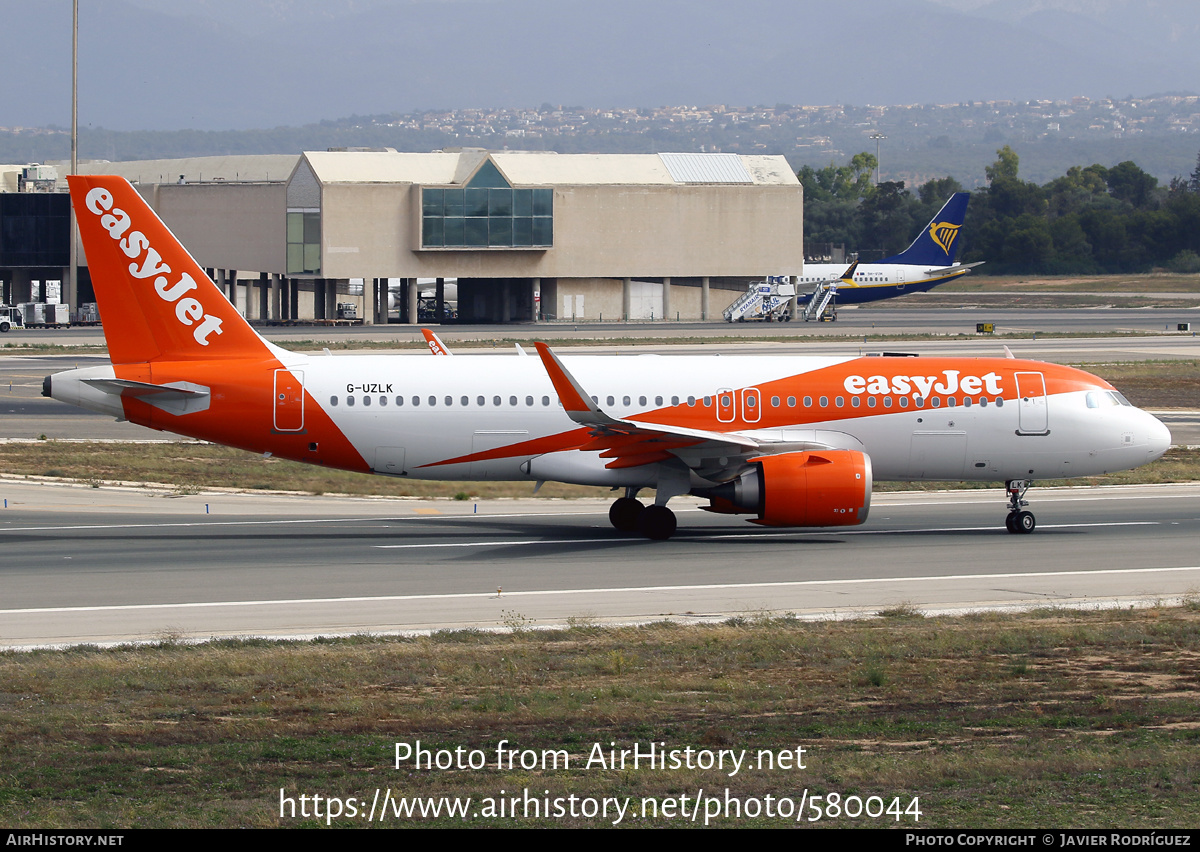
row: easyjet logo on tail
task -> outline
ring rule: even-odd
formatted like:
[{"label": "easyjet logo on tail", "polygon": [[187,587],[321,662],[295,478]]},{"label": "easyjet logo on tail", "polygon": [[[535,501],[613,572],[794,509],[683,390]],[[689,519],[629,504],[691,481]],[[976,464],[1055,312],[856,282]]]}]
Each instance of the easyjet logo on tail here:
[{"label": "easyjet logo on tail", "polygon": [[939,247],[941,247],[946,254],[950,255],[951,247],[957,235],[960,225],[951,223],[941,222],[935,222],[930,224],[929,231],[929,235]]},{"label": "easyjet logo on tail", "polygon": [[173,271],[140,230],[130,230],[133,221],[127,212],[115,206],[111,191],[98,186],[86,193],[85,204],[87,210],[99,217],[99,224],[117,244],[124,255],[134,261],[127,269],[134,279],[145,280],[153,278],[153,289],[162,300],[175,305],[175,316],[179,323],[193,329],[193,336],[198,343],[205,346],[209,345],[209,336],[222,334],[222,318],[207,312],[200,300],[184,294],[199,288],[197,282],[185,271],[172,282],[168,277]]}]

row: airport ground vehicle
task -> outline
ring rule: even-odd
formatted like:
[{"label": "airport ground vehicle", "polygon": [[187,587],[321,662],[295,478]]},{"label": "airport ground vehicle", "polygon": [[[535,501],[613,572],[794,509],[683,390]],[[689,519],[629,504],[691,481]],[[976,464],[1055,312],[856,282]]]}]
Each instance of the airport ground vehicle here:
[{"label": "airport ground vehicle", "polygon": [[23,315],[19,308],[0,304],[0,333],[4,333],[9,331],[14,328],[24,328]]},{"label": "airport ground vehicle", "polygon": [[[427,358],[419,366],[399,356],[291,353],[263,339],[244,321],[128,182],[114,176],[69,177],[81,233],[105,324],[112,365],[60,372],[44,379],[43,395],[154,428],[298,461],[384,475],[429,479],[563,481],[624,490],[609,512],[613,526],[662,540],[674,534],[677,521],[667,502],[686,493],[706,498],[711,512],[752,515],[752,522],[772,526],[849,526],[867,520],[873,480],[962,479],[1006,481],[1009,532],[1030,533],[1036,524],[1023,499],[1030,482],[1038,478],[1093,475],[1137,466],[1161,456],[1171,441],[1165,425],[1130,404],[1105,381],[1078,369],[1012,358],[701,356],[560,356],[539,342],[536,358],[500,354]],[[636,495],[652,487],[655,503],[644,507]]]}]

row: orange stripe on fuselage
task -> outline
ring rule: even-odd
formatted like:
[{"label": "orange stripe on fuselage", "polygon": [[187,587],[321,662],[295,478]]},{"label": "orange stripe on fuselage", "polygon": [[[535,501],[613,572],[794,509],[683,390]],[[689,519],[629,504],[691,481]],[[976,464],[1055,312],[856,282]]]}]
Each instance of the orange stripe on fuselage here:
[{"label": "orange stripe on fuselage", "polygon": [[[624,419],[668,430],[673,426],[722,433],[785,428],[931,409],[935,398],[942,408],[952,396],[960,406],[964,397],[1013,400],[1017,399],[1016,373],[1036,372],[1044,375],[1047,395],[1095,389],[1113,389],[1109,383],[1082,370],[1041,362],[1013,359],[916,358],[874,357],[857,359],[763,383],[725,391],[737,396],[736,416],[730,421],[718,421],[715,399],[720,391],[712,389],[707,407],[699,397],[693,407],[684,404],[633,414]],[[590,436],[588,429],[581,428],[423,465],[428,467],[534,455],[571,450],[591,451],[614,450],[604,456],[621,458],[628,452],[639,454],[655,449],[646,435]],[[745,391],[758,391],[757,420],[747,421],[744,416]],[[661,450],[676,449],[696,442],[663,443]],[[857,388],[859,379],[864,388],[856,394],[847,390],[847,382]],[[885,380],[890,393],[872,393],[869,389],[882,387]],[[909,404],[902,408],[897,400],[904,395]],[[871,395],[877,400],[874,408],[866,401]],[[894,390],[907,384],[908,391],[902,394]],[[922,406],[915,406],[915,396],[922,396]],[[797,401],[793,407],[786,404],[789,396]],[[810,397],[812,405],[804,407],[804,397]],[[930,388],[928,397],[921,394],[922,387]],[[892,407],[885,407],[884,398],[890,398]],[[778,396],[779,406],[770,404]],[[663,442],[673,440],[664,434]]]},{"label": "orange stripe on fuselage", "polygon": [[[692,407],[685,404],[631,415],[626,420],[719,432],[730,432],[787,427],[838,420],[849,420],[902,410],[897,402],[902,395],[908,399],[908,410],[914,410],[914,397],[921,395],[924,409],[930,407],[934,398],[943,407],[952,396],[961,405],[963,397],[1014,400],[1018,394],[1014,373],[1039,372],[1045,376],[1048,395],[1091,389],[1113,389],[1107,382],[1078,369],[1039,362],[1009,359],[911,358],[861,358],[776,380],[731,390],[738,402],[733,420],[718,421],[715,400],[719,392],[715,387],[708,396],[710,404],[706,407],[700,397]],[[745,419],[745,391],[758,390],[755,421]],[[861,377],[863,389],[855,393],[847,389],[847,380]],[[878,391],[886,380],[889,393],[871,392],[872,386]],[[867,397],[876,397],[876,407],[869,407]],[[892,407],[885,409],[883,399],[891,397]],[[812,405],[803,406],[804,397],[810,397]],[[789,397],[796,399],[795,406],[786,405]],[[772,405],[772,398],[779,398],[779,405]],[[928,395],[920,391],[928,386]]]},{"label": "orange stripe on fuselage", "polygon": [[173,382],[187,382],[208,387],[211,395],[209,409],[176,416],[138,398],[124,397],[123,403],[127,419],[137,424],[260,453],[269,452],[280,458],[360,472],[369,472],[371,467],[306,389],[304,401],[304,429],[298,432],[281,432],[274,429],[274,375],[283,365],[275,359],[250,361],[196,361],[114,365],[116,377],[161,385]]}]

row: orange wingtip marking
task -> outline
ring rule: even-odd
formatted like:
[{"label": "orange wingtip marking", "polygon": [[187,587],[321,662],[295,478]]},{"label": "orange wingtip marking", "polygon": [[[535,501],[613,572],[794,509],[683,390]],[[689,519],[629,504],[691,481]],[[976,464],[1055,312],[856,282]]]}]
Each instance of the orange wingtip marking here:
[{"label": "orange wingtip marking", "polygon": [[428,329],[422,328],[421,330],[429,348],[434,355],[450,355],[449,351],[434,333]]}]

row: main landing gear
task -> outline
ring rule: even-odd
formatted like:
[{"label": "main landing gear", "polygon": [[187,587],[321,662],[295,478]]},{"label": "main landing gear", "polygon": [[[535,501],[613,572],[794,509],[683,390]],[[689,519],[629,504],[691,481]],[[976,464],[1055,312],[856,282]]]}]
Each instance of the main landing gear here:
[{"label": "main landing gear", "polygon": [[1036,521],[1032,512],[1022,509],[1029,504],[1023,499],[1027,491],[1032,484],[1031,480],[1011,480],[1006,482],[1006,489],[1009,499],[1009,513],[1006,518],[1005,525],[1009,533],[1016,534],[1027,534],[1033,532],[1036,526]]},{"label": "main landing gear", "polygon": [[617,499],[610,508],[609,515],[610,521],[615,529],[625,532],[637,532],[646,537],[655,540],[667,540],[676,532],[677,521],[674,513],[665,506],[655,505],[645,506],[635,497],[637,489],[627,488],[625,497]]}]

